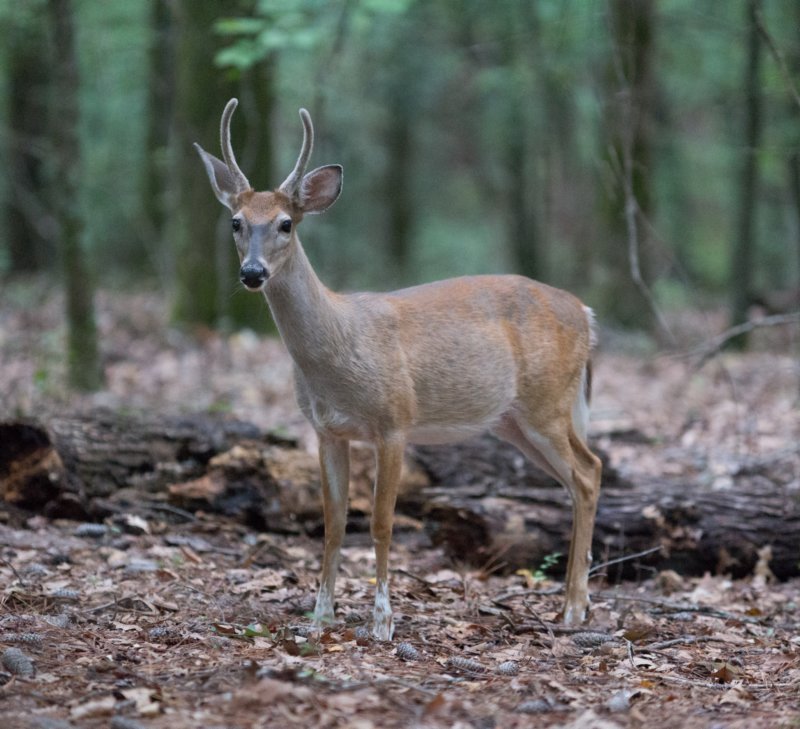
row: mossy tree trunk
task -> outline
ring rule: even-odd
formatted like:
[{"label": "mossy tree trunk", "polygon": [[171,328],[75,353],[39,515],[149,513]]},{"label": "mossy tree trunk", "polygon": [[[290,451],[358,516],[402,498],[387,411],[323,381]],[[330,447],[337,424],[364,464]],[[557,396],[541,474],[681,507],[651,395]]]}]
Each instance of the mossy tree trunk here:
[{"label": "mossy tree trunk", "polygon": [[[219,308],[221,286],[233,288],[235,281],[220,281],[218,231],[223,210],[212,194],[203,167],[191,143],[198,142],[218,156],[219,120],[225,103],[233,94],[233,85],[226,81],[225,73],[214,65],[214,56],[218,44],[214,31],[214,24],[221,12],[219,3],[214,0],[179,0],[174,7],[177,38],[175,71],[176,75],[170,178],[172,197],[169,201],[168,239],[175,248],[176,267],[173,315],[175,321],[182,324],[213,326],[218,324],[222,313]],[[237,118],[232,130],[235,147],[241,120]]]},{"label": "mossy tree trunk", "polygon": [[81,153],[78,134],[79,107],[78,96],[79,83],[71,0],[48,0],[48,12],[54,49],[52,79],[50,127],[52,147],[51,151],[53,203],[58,227],[66,293],[68,380],[71,386],[83,390],[95,390],[101,385],[96,328],[93,304],[93,284],[82,243],[83,221],[78,201],[81,170]]},{"label": "mossy tree trunk", "polygon": [[167,0],[155,0],[151,3],[150,18],[149,75],[146,118],[146,158],[143,168],[141,183],[141,201],[144,223],[148,229],[149,253],[161,280],[166,283],[171,281],[175,274],[175,252],[166,239],[165,224],[169,217],[167,194],[168,168],[168,148],[171,132],[175,86],[175,46],[176,40],[173,4]]},{"label": "mossy tree trunk", "polygon": [[731,324],[737,324],[745,321],[752,294],[755,240],[756,197],[758,193],[758,147],[760,143],[762,126],[762,98],[760,86],[761,47],[762,42],[758,24],[758,14],[760,10],[760,0],[748,0],[747,5],[748,42],[744,76],[744,129],[740,178],[736,216],[735,240],[732,252],[730,285],[731,289]]}]

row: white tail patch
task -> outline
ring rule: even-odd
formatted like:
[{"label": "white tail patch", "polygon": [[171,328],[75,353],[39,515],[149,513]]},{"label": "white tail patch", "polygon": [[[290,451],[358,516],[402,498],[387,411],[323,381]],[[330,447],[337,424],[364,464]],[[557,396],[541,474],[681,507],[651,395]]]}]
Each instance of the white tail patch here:
[{"label": "white tail patch", "polygon": [[596,330],[596,317],[592,309],[585,305],[583,308],[586,315],[589,327],[590,349],[595,347],[598,342],[598,338]]},{"label": "white tail patch", "polygon": [[[587,391],[588,387],[587,379],[588,377],[588,362],[582,370],[580,383],[576,399],[573,405],[572,415],[573,427],[577,435],[586,443],[587,438],[590,410]],[[586,315],[589,328],[589,336],[590,348],[595,347],[597,343],[596,322],[595,314],[590,307],[584,306],[583,308]]]},{"label": "white tail patch", "polygon": [[587,398],[587,369],[585,365],[581,375],[580,383],[575,401],[573,405],[572,414],[573,427],[577,435],[585,443],[587,438],[590,410]]}]

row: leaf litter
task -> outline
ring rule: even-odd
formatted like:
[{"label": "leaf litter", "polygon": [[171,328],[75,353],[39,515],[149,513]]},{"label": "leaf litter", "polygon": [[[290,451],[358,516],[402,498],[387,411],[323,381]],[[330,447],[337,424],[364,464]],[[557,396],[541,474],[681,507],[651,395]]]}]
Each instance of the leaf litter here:
[{"label": "leaf litter", "polygon": [[[532,586],[523,574],[501,576],[451,562],[410,520],[399,523],[392,558],[392,597],[397,626],[394,644],[375,641],[369,631],[374,560],[364,534],[348,534],[337,591],[337,621],[314,632],[309,621],[322,550],[321,539],[295,534],[265,538],[214,514],[199,514],[192,523],[131,522],[121,543],[114,525],[83,525],[8,512],[0,515],[0,724],[4,727],[155,727],[381,727],[640,727],[791,727],[800,722],[800,611],[797,580],[780,583],[770,578],[767,553],[751,576],[733,581],[724,574],[690,578],[667,572],[633,582],[607,584],[595,577],[590,623],[570,631],[555,621],[562,602],[557,583],[545,579]],[[294,407],[290,382],[291,364],[279,343],[247,334],[179,334],[166,327],[164,302],[150,295],[99,295],[108,387],[94,396],[67,395],[63,387],[63,363],[51,347],[63,334],[59,296],[49,295],[35,311],[2,300],[0,320],[0,400],[9,415],[98,405],[169,410],[221,408],[262,428],[282,429],[313,449],[313,435]],[[800,484],[797,358],[765,352],[720,356],[698,372],[680,358],[644,359],[599,352],[592,432],[615,466],[631,478],[664,475],[706,478],[715,488],[730,488],[740,472],[768,470],[795,501]]]}]

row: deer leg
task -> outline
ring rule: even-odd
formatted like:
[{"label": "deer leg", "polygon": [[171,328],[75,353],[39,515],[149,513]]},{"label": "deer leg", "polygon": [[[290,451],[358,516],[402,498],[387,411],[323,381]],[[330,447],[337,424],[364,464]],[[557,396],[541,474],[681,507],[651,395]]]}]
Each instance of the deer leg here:
[{"label": "deer leg", "polygon": [[601,462],[588,448],[582,440],[570,428],[569,445],[572,452],[571,494],[573,502],[573,520],[569,559],[567,568],[564,622],[569,625],[577,625],[584,622],[589,605],[588,588],[588,574],[592,559],[591,548],[601,477]]},{"label": "deer leg", "polygon": [[543,434],[524,422],[507,423],[496,433],[520,449],[533,463],[539,466],[563,485],[571,497],[573,518],[566,578],[566,596],[564,612],[564,622],[570,625],[580,624],[585,618],[589,606],[588,587],[588,573],[591,562],[591,545],[600,484],[600,461],[574,432],[571,426],[566,434]]},{"label": "deer leg", "polygon": [[341,548],[345,533],[349,483],[349,441],[320,435],[319,442],[319,456],[321,472],[324,520],[324,549],[319,591],[314,612],[314,623],[317,627],[334,619],[334,597],[335,583],[341,556]]},{"label": "deer leg", "polygon": [[371,530],[376,556],[376,589],[373,619],[373,634],[378,640],[387,641],[391,640],[394,629],[394,625],[389,595],[388,562],[392,533],[394,513],[398,487],[401,474],[404,446],[404,441],[398,437],[384,439],[376,445],[376,458],[377,464]]}]

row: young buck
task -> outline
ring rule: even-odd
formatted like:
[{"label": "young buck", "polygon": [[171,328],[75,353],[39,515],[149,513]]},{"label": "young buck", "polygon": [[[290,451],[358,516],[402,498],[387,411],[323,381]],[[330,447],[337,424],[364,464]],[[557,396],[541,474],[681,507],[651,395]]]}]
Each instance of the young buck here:
[{"label": "young buck", "polygon": [[263,292],[286,347],[293,359],[297,401],[318,434],[324,510],[324,557],[314,616],[316,625],[333,619],[335,581],[345,529],[349,481],[349,440],[367,441],[375,447],[377,464],[371,531],[375,549],[377,579],[372,632],[377,639],[391,640],[394,627],[389,596],[388,561],[396,497],[405,445],[453,442],[488,431],[509,442],[567,489],[573,503],[573,525],[566,580],[565,622],[572,625],[583,622],[588,608],[588,567],[601,472],[600,460],[585,445],[591,377],[589,355],[594,340],[591,310],[567,292],[515,275],[491,275],[456,278],[386,293],[337,294],[326,288],[315,274],[297,236],[297,227],[306,215],[324,212],[338,199],[342,183],[342,167],[330,164],[305,173],[313,142],[313,126],[307,110],[299,110],[305,133],[298,159],[289,177],[273,192],[255,192],[237,164],[230,142],[230,121],[238,101],[230,99],[220,120],[223,162],[196,145],[217,199],[232,212],[232,230],[241,263],[240,280],[248,290]]}]

